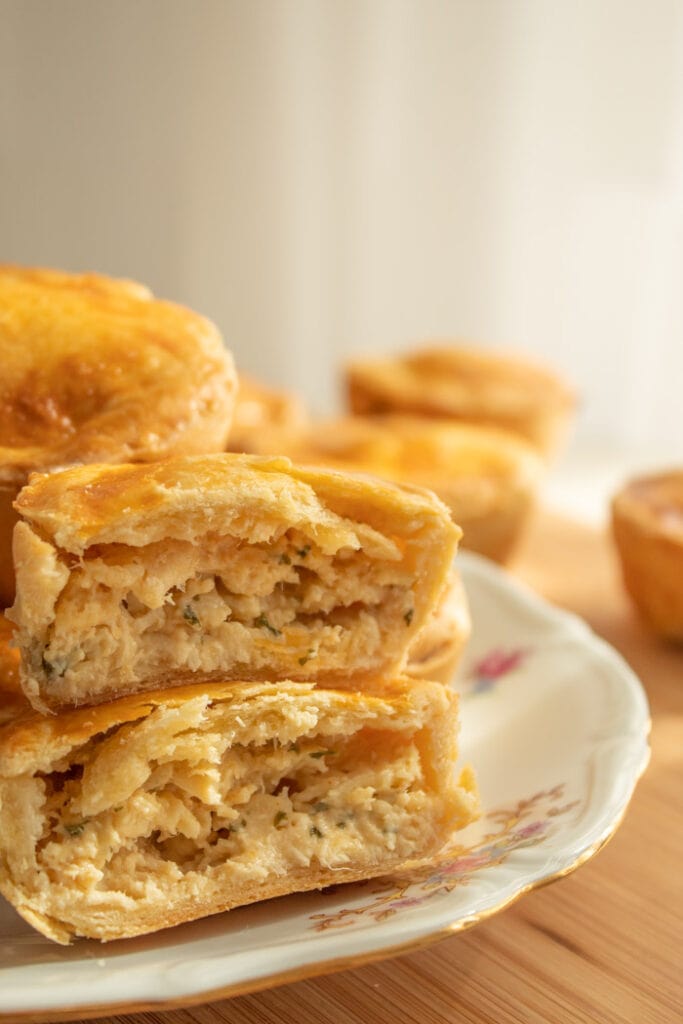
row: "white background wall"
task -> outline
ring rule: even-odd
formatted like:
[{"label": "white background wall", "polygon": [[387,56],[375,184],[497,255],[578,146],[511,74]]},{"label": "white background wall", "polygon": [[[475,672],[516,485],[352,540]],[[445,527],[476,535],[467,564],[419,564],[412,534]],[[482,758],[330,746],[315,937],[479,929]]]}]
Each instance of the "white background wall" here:
[{"label": "white background wall", "polygon": [[584,399],[577,444],[671,460],[683,457],[683,7],[681,0],[317,0],[198,0],[0,0],[0,259],[97,270],[144,279],[159,294],[189,303],[217,320],[242,367],[302,391],[320,413],[337,401],[335,366],[352,351],[393,349],[422,337],[455,337],[542,354],[575,381]]}]

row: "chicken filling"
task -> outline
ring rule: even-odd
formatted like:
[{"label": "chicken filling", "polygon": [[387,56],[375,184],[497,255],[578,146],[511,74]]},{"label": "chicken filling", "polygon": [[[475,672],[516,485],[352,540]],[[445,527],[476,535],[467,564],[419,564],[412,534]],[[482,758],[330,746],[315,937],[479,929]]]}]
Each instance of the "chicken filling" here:
[{"label": "chicken filling", "polygon": [[[254,741],[230,743],[231,728],[221,723],[221,706],[203,712],[197,709],[180,708],[167,713],[163,722],[153,714],[143,722],[118,728],[97,745],[90,741],[59,770],[30,779],[33,795],[25,806],[40,804],[43,833],[30,851],[15,851],[19,864],[35,863],[39,887],[58,903],[63,888],[67,903],[74,887],[93,902],[127,904],[167,896],[169,884],[185,884],[198,892],[217,872],[224,879],[259,882],[315,865],[322,869],[361,868],[390,860],[392,863],[420,852],[428,838],[435,796],[424,776],[418,744],[402,731],[385,731],[366,725],[351,735],[313,733],[283,743],[271,738],[259,744],[257,734],[264,731],[263,724],[251,729]],[[129,751],[126,770],[114,770],[122,745]],[[190,730],[184,724],[198,710],[201,725]]]},{"label": "chicken filling", "polygon": [[308,678],[324,660],[326,673],[376,669],[390,629],[404,629],[412,622],[414,567],[408,566],[397,542],[373,532],[359,548],[341,547],[333,554],[326,553],[299,531],[289,530],[274,543],[246,544],[233,538],[207,538],[204,546],[178,541],[136,549],[121,545],[93,547],[71,570],[69,579],[57,602],[55,618],[44,639],[36,640],[29,654],[32,671],[54,695],[70,701],[85,691],[90,697],[168,678],[169,671],[186,678],[197,672],[237,678],[272,678],[275,673],[292,678]]}]

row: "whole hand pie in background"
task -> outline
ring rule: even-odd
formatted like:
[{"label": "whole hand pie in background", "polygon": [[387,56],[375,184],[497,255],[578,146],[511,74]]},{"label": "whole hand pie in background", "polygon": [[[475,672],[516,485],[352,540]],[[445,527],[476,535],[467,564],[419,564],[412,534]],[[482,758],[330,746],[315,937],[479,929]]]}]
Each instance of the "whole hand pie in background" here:
[{"label": "whole hand pie in background", "polygon": [[543,464],[532,445],[513,434],[493,428],[442,420],[397,416],[347,417],[313,423],[307,430],[264,437],[260,451],[278,450],[298,462],[370,474],[431,489],[449,506],[455,521],[463,530],[462,546],[500,562],[510,558],[521,536],[534,503]]},{"label": "whole hand pie in background", "polygon": [[227,447],[230,452],[247,453],[258,451],[264,440],[269,437],[272,431],[295,430],[303,428],[308,423],[308,417],[303,400],[293,393],[272,388],[249,376],[240,373],[238,390],[233,419]]},{"label": "whole hand pie in background", "polygon": [[652,629],[666,639],[683,642],[683,469],[635,479],[619,490],[612,503],[612,530],[621,562],[624,583],[638,610]]},{"label": "whole hand pie in background", "polygon": [[427,347],[399,356],[358,360],[349,364],[346,371],[346,384],[351,412],[362,415],[405,413],[417,416],[447,418],[463,422],[500,427],[528,440],[546,457],[554,453],[566,433],[576,402],[574,394],[557,374],[529,360],[502,354],[445,344],[440,346]]},{"label": "whole hand pie in background", "polygon": [[56,271],[0,266],[0,492],[0,607],[11,603],[14,583],[11,561],[11,532],[16,518],[11,505],[30,473],[86,462],[152,461],[174,454],[223,450],[232,418],[237,375],[217,329],[205,318],[176,304],[155,300],[147,288],[136,283],[92,274],[69,274]]},{"label": "whole hand pie in background", "polygon": [[405,653],[444,592],[460,533],[444,504],[431,492],[331,471],[299,468],[284,458],[223,454],[169,459],[155,465],[90,465],[32,478],[16,503],[23,520],[15,526],[16,601],[11,613],[23,658],[22,681],[28,698],[39,709],[98,703],[130,693],[198,680],[314,679],[326,685],[355,685],[392,673],[402,665]]}]

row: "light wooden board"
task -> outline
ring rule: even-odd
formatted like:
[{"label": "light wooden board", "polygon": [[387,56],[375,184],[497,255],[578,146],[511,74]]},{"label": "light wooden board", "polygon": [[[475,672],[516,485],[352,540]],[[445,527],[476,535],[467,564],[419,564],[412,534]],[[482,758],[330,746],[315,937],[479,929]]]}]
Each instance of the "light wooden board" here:
[{"label": "light wooden board", "polygon": [[584,616],[594,629],[621,651],[644,682],[653,712],[653,757],[624,822],[607,848],[573,875],[527,897],[485,923],[421,951],[368,966],[199,1007],[106,1018],[107,1024],[315,1024],[325,1021],[341,1024],[475,1024],[673,1024],[683,1021],[683,652],[667,648],[648,635],[634,617],[620,586],[618,571],[608,538],[574,524],[544,516],[535,523],[513,570],[549,599]]}]

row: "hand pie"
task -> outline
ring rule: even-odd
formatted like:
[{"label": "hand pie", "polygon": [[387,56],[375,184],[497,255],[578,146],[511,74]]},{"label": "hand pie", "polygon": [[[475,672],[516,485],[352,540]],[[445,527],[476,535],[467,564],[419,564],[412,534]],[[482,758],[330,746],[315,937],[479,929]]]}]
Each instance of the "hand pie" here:
[{"label": "hand pie", "polygon": [[327,470],[305,470],[282,458],[221,454],[173,459],[150,466],[87,466],[33,478],[16,503],[23,520],[15,528],[14,547],[18,596],[11,612],[23,658],[22,681],[29,700],[40,709],[102,702],[124,694],[192,681],[290,678],[356,686],[360,681],[394,671],[445,587],[460,530],[452,524],[447,508],[432,493]]},{"label": "hand pie", "polygon": [[347,368],[347,386],[351,411],[363,415],[406,413],[421,416],[451,418],[460,421],[503,428],[525,438],[546,455],[554,451],[565,432],[575,403],[575,396],[558,376],[545,368],[521,358],[464,347],[443,345],[421,349],[402,356],[357,361]]},{"label": "hand pie", "polygon": [[542,467],[541,460],[531,445],[513,434],[492,428],[450,421],[397,416],[346,417],[314,423],[307,430],[265,438],[259,451],[278,450],[298,462],[372,474],[399,482],[408,482],[434,490],[449,507],[455,521],[463,530],[462,546],[500,562],[508,560],[515,548],[533,505]]},{"label": "hand pie", "polygon": [[237,383],[231,356],[224,348],[219,332],[208,320],[181,306],[156,300],[143,285],[92,274],[78,275],[0,265],[0,499],[0,607],[12,601],[13,584],[11,558],[12,502],[31,472],[87,462],[153,461],[171,454],[223,450],[228,435]]},{"label": "hand pie", "polygon": [[274,431],[301,429],[307,422],[307,413],[301,400],[295,395],[288,392],[270,388],[259,381],[240,373],[239,378],[239,387],[230,434],[227,447],[229,451],[247,453],[260,450],[259,445]]},{"label": "hand pie", "polygon": [[460,575],[454,570],[449,584],[440,602],[413,642],[408,652],[405,670],[406,674],[414,678],[438,681],[446,685],[451,683],[471,633],[471,622],[466,593]]},{"label": "hand pie", "polygon": [[106,705],[45,718],[34,712],[0,728],[0,889],[25,919],[46,936],[64,944],[77,935],[108,940],[143,934],[259,900],[383,874],[431,855],[477,814],[473,777],[468,769],[456,780],[456,696],[440,684],[396,681],[383,692],[370,695],[287,682],[198,685],[125,698]]},{"label": "hand pie", "polygon": [[612,530],[621,561],[624,583],[641,615],[655,632],[666,639],[683,643],[683,470],[634,479],[614,497],[612,504]]}]

